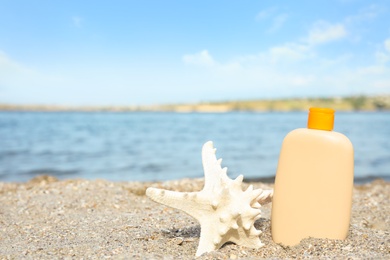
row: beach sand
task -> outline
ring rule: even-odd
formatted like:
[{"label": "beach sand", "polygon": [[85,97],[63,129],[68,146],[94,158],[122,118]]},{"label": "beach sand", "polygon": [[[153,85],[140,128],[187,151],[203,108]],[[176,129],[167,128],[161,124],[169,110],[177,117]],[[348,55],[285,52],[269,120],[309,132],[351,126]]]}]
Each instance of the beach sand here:
[{"label": "beach sand", "polygon": [[[65,180],[61,181],[49,176],[42,176],[25,183],[0,183],[0,259],[56,259],[60,258],[71,259],[101,259],[105,258],[124,259],[194,259],[199,240],[200,228],[196,220],[182,212],[156,203],[145,196],[145,189],[150,186],[180,191],[197,191],[202,189],[203,179],[187,179],[156,183],[126,182],[111,182],[103,180]],[[390,259],[390,182],[376,180],[372,182],[354,187],[352,215],[349,235],[346,240],[335,240],[306,238],[296,247],[282,247],[272,241],[270,231],[270,215],[271,203],[262,207],[262,218],[255,223],[255,227],[263,231],[260,237],[265,246],[257,250],[229,244],[216,251],[202,255],[199,259],[258,259],[269,258],[276,259],[293,258]],[[254,188],[273,188],[272,184],[254,182]]]}]

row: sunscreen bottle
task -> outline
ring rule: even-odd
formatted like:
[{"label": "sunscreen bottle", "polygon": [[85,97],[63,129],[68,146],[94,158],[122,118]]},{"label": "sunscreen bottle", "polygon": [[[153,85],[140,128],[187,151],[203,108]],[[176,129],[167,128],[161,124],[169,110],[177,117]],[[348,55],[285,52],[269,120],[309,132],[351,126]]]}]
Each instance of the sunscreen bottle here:
[{"label": "sunscreen bottle", "polygon": [[271,225],[272,237],[275,243],[280,243],[286,246],[292,246],[297,244],[303,239],[307,237],[337,239],[345,239],[348,234],[351,213],[352,201],[354,158],[353,145],[345,135],[333,131],[334,119],[334,110],[325,108],[310,108],[309,112],[307,128],[302,128],[291,131],[284,139],[281,150],[275,180],[274,194],[272,206]]}]

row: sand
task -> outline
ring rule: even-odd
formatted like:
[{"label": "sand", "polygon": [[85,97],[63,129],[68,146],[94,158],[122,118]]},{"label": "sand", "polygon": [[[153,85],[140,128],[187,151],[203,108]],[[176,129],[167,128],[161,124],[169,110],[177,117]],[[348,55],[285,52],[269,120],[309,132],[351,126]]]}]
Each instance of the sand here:
[{"label": "sand", "polygon": [[[199,240],[200,228],[196,220],[180,211],[155,203],[145,196],[145,189],[150,186],[180,191],[199,191],[203,184],[202,179],[188,179],[157,183],[123,182],[111,182],[103,180],[65,180],[61,181],[49,176],[42,176],[25,183],[0,183],[0,259],[102,259],[106,258],[123,259],[194,259]],[[263,207],[263,215],[254,225],[264,232],[259,236],[265,246],[257,250],[229,244],[216,251],[202,255],[199,259],[274,259],[297,258],[362,259],[390,259],[390,182],[377,180],[363,185],[355,185],[350,232],[347,240],[334,240],[307,238],[296,247],[284,247],[272,242],[270,231],[270,204]],[[272,184],[252,183],[257,188],[272,188]]]}]

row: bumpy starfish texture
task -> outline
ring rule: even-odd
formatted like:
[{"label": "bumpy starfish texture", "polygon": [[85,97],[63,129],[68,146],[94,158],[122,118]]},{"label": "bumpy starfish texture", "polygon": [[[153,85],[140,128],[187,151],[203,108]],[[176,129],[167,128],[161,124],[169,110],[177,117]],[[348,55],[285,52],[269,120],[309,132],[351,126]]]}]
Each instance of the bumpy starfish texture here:
[{"label": "bumpy starfish texture", "polygon": [[204,170],[205,180],[204,188],[198,192],[177,192],[154,188],[147,188],[146,195],[156,202],[181,210],[198,220],[201,227],[201,231],[199,245],[195,256],[199,256],[206,252],[217,250],[227,242],[232,242],[236,244],[252,248],[258,248],[264,245],[260,241],[259,236],[262,232],[254,227],[254,222],[261,217],[261,204],[265,204],[271,202],[273,194],[273,190],[253,189],[252,184],[243,192],[242,187],[243,175],[239,175],[234,181],[227,176],[227,168],[221,168],[222,159],[217,160],[215,154],[216,150],[213,146],[213,142],[209,141],[203,145],[202,152],[202,161]]}]

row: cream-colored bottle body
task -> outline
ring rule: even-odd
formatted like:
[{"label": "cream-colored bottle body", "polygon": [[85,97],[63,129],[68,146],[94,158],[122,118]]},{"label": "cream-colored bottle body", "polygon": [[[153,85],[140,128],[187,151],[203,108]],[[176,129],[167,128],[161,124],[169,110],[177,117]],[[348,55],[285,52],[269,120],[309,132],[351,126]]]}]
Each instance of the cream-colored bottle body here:
[{"label": "cream-colored bottle body", "polygon": [[302,239],[307,237],[341,239],[345,239],[348,234],[352,202],[354,156],[352,144],[348,138],[339,132],[301,128],[290,132],[283,141],[276,176],[271,219],[272,237],[275,242],[290,246],[298,244]]}]

